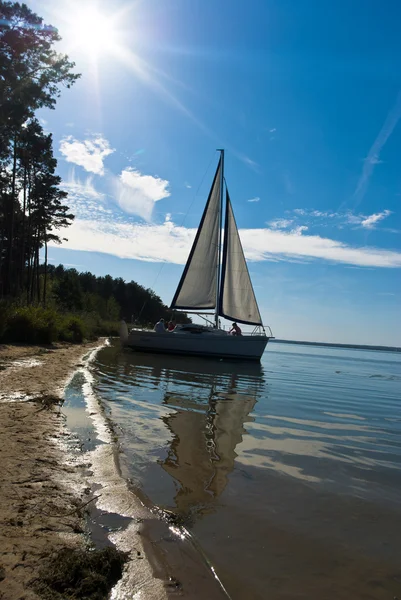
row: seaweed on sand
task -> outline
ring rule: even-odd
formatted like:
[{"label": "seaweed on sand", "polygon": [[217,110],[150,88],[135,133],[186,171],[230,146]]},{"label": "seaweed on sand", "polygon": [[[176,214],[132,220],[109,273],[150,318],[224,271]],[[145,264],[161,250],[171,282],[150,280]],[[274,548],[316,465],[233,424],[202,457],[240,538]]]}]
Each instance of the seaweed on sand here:
[{"label": "seaweed on sand", "polygon": [[34,397],[29,400],[41,405],[43,409],[47,409],[48,410],[55,406],[60,406],[64,403],[64,399],[58,396],[50,394],[41,394]]},{"label": "seaweed on sand", "polygon": [[33,590],[44,600],[106,600],[112,588],[122,576],[123,567],[128,558],[128,554],[117,550],[113,547],[108,547],[101,550],[85,550],[69,548],[65,548],[50,556],[47,562],[40,571],[38,578],[32,582]]}]

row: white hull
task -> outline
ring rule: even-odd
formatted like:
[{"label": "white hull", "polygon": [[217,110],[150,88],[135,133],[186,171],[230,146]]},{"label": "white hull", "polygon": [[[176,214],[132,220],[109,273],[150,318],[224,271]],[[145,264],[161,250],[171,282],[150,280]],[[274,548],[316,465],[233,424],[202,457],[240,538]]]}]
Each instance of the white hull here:
[{"label": "white hull", "polygon": [[121,338],[123,345],[138,351],[146,352],[196,356],[250,360],[260,360],[269,339],[266,335],[254,335],[232,336],[222,332],[215,332],[196,334],[174,332],[158,333],[151,331],[134,329],[128,334],[128,330],[122,331]]}]

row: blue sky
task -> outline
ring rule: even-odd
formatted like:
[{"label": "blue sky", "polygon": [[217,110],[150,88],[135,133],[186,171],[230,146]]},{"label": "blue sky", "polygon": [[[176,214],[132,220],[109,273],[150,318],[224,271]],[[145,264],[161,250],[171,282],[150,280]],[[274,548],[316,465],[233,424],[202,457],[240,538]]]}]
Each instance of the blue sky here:
[{"label": "blue sky", "polygon": [[[44,128],[53,133],[59,168],[76,219],[61,247],[51,247],[50,260],[99,274],[109,273],[151,287],[169,304],[175,291],[200,217],[218,159],[215,148],[226,148],[226,178],[263,319],[280,338],[356,343],[401,345],[400,294],[401,106],[400,35],[401,5],[396,1],[325,2],[309,0],[160,0],[99,2],[94,10],[86,3],[64,0],[54,3],[36,0],[29,5],[60,30],[63,40],[59,47],[74,59],[83,78],[70,90],[64,90],[55,111],[41,111]],[[89,28],[85,22],[95,14],[96,19]]]}]

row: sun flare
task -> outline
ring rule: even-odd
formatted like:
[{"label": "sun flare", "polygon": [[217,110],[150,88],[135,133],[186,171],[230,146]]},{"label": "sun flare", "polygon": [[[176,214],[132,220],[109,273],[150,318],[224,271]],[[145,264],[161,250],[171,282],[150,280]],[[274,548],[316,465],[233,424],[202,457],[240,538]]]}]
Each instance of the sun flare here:
[{"label": "sun flare", "polygon": [[111,50],[117,45],[117,35],[114,17],[100,11],[95,5],[91,5],[77,9],[74,15],[70,20],[71,35],[78,47],[92,55],[97,55]]}]

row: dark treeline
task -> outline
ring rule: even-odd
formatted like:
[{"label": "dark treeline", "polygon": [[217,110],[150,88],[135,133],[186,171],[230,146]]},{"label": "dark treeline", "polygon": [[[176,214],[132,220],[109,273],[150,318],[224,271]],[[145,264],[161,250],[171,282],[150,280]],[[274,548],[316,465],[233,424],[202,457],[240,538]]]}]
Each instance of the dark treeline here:
[{"label": "dark treeline", "polygon": [[[62,264],[58,266],[48,265],[46,283],[49,302],[65,312],[88,314],[94,313],[104,320],[114,322],[122,318],[129,322],[133,321],[142,325],[152,325],[161,318],[170,319],[172,315],[171,309],[166,306],[153,290],[145,288],[134,281],[126,283],[122,278],[113,278],[109,275],[98,277],[89,272],[79,272],[74,269],[65,269]],[[189,318],[181,312],[177,320],[182,323],[190,322]],[[40,278],[44,286],[44,272]]]},{"label": "dark treeline", "polygon": [[56,53],[51,46],[60,38],[55,28],[43,25],[43,20],[23,4],[0,1],[0,298],[17,298],[24,292],[27,303],[46,303],[46,296],[40,297],[39,270],[39,255],[41,248],[45,248],[45,266],[47,262],[47,245],[49,241],[61,241],[58,230],[69,225],[74,218],[65,202],[67,195],[60,187],[61,179],[56,173],[57,162],[53,155],[52,134],[46,134],[35,116],[37,110],[44,107],[53,109],[60,94],[60,86],[70,87],[80,75],[72,73],[74,65],[66,56]]}]

